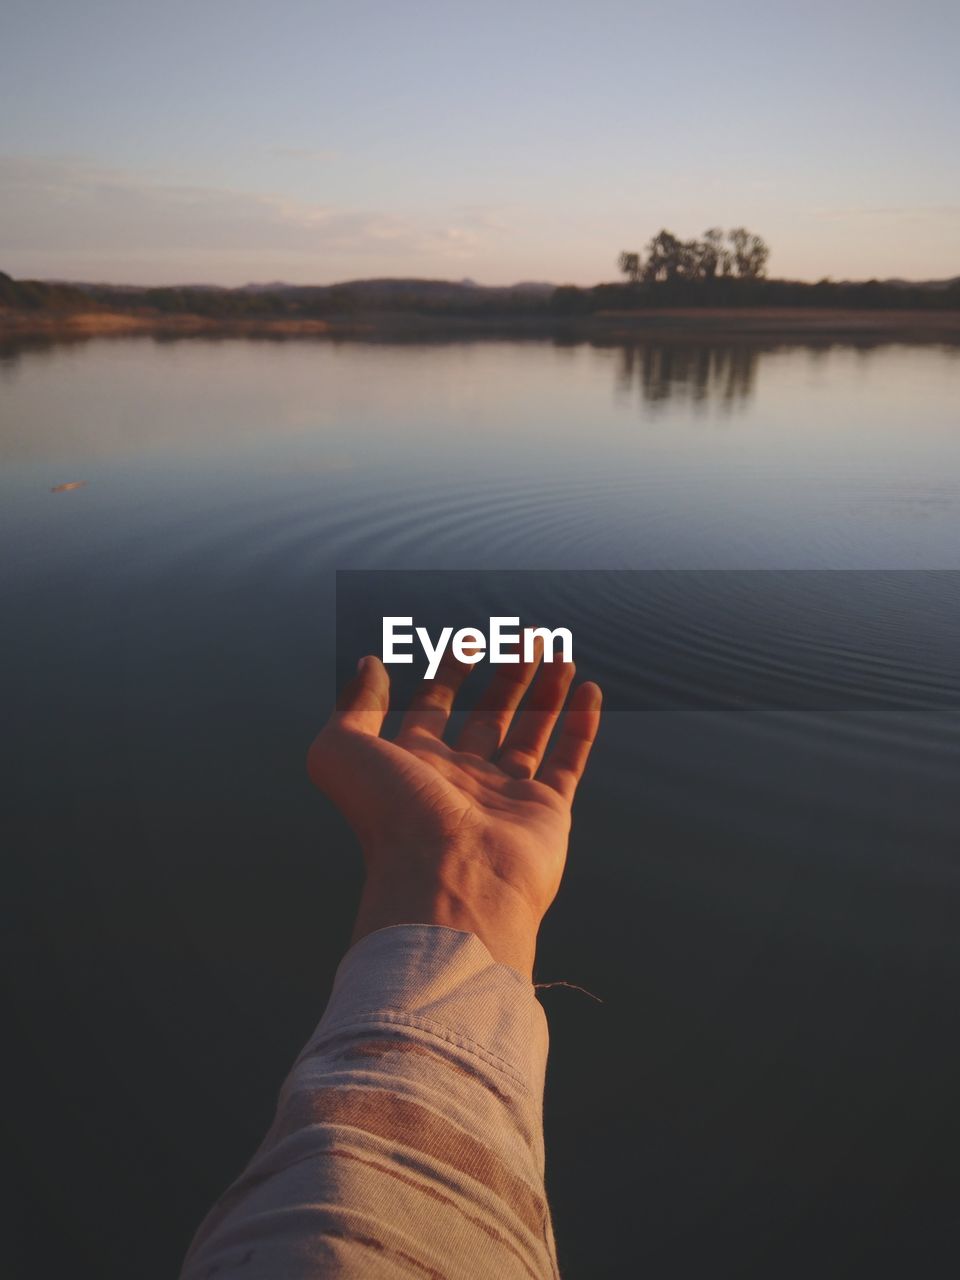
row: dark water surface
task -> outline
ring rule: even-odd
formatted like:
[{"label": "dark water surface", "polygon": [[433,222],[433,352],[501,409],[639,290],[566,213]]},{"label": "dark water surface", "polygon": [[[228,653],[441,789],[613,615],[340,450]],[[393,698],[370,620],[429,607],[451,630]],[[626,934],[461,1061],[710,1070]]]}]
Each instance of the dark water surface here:
[{"label": "dark water surface", "polygon": [[[163,1279],[174,1274],[194,1225],[263,1136],[281,1078],[317,1019],[349,931],[359,875],[350,835],[304,780],[303,753],[329,702],[335,569],[960,570],[960,361],[956,348],[658,344],[609,349],[538,342],[408,345],[137,339],[0,352],[0,532],[2,544],[7,1060],[14,1073],[3,1114],[16,1191],[9,1273]],[[547,1103],[549,1185],[566,1276],[928,1276],[956,1240],[960,953],[960,739],[955,700],[921,711],[851,710],[835,696],[821,709],[616,711],[608,717],[578,805],[568,878],[544,930],[538,978],[584,984],[604,1003],[559,988],[544,993],[553,1035]],[[688,666],[732,663],[672,574],[669,592],[647,614],[689,637]],[[938,618],[936,679],[955,690],[949,645],[958,578],[929,572],[905,575]],[[842,690],[868,629],[851,596],[851,641],[831,611],[823,677]],[[758,629],[755,662],[777,659]],[[908,634],[910,594],[891,627]]]}]

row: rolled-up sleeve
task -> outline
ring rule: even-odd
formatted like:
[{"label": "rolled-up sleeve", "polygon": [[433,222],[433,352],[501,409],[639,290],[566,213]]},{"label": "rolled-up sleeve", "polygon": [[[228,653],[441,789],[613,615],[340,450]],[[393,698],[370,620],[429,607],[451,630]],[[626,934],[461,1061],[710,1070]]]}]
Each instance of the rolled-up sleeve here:
[{"label": "rolled-up sleeve", "polygon": [[315,1277],[394,1277],[407,1274],[437,1280],[525,1280],[557,1277],[552,1229],[544,1189],[542,1102],[548,1040],[545,1016],[529,981],[512,968],[495,962],[477,936],[438,926],[402,925],[379,930],[357,943],[341,962],[325,1014],[282,1087],[274,1123],[253,1160],[200,1226],[185,1262],[182,1280],[304,1280]]}]

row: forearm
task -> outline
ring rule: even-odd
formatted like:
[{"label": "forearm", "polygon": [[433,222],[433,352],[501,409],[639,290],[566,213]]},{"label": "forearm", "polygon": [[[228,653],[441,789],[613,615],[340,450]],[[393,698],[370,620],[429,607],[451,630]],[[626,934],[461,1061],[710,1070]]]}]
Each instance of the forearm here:
[{"label": "forearm", "polygon": [[546,1021],[529,982],[511,967],[496,963],[476,936],[428,925],[401,925],[371,933],[351,949],[341,965],[327,1011],[283,1087],[274,1124],[251,1164],[202,1224],[185,1263],[184,1279],[297,1280],[301,1277],[388,1277],[401,1273],[468,1280],[554,1277],[556,1270],[552,1232],[543,1187],[542,1091],[547,1049]]}]

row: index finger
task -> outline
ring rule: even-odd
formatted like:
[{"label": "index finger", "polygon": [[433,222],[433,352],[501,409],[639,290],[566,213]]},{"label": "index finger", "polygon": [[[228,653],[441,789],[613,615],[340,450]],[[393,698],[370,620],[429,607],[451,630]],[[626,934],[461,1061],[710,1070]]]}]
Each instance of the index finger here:
[{"label": "index finger", "polygon": [[397,736],[398,740],[408,735],[422,733],[442,739],[457,692],[472,668],[471,664],[460,662],[448,651],[442,660],[434,678],[430,680],[424,679],[413,696],[403,719]]}]

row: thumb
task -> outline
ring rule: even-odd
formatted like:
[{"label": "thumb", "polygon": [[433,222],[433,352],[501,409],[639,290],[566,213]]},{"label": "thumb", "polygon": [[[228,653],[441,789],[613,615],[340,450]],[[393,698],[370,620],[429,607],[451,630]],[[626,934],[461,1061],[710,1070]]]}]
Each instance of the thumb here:
[{"label": "thumb", "polygon": [[383,664],[373,655],[360,660],[356,674],[343,690],[329,719],[311,745],[307,755],[307,771],[315,786],[335,802],[357,831],[364,820],[361,783],[368,773],[371,763],[370,746],[379,739],[389,702],[389,678]]}]

